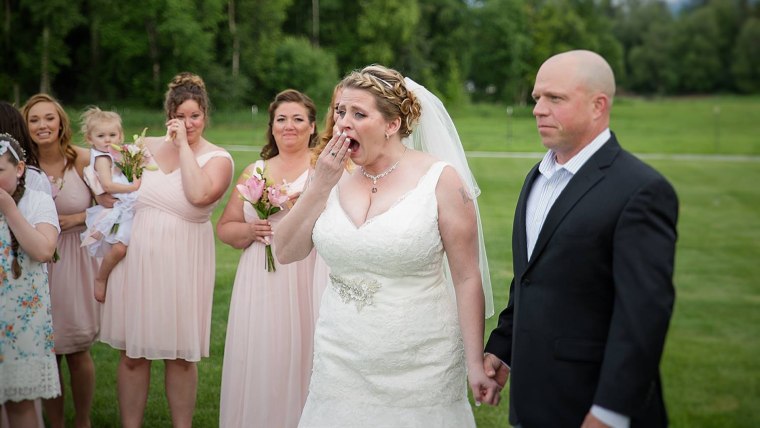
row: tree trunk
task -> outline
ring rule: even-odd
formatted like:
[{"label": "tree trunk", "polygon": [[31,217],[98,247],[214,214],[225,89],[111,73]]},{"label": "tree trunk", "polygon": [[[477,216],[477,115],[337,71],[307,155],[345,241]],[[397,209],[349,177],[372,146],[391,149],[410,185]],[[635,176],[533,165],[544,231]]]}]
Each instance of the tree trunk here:
[{"label": "tree trunk", "polygon": [[99,39],[100,17],[95,15],[92,20],[90,28],[90,65],[89,94],[96,99],[100,99],[101,95],[100,90],[101,86],[100,59]]},{"label": "tree trunk", "polygon": [[232,39],[232,66],[231,73],[233,78],[237,78],[239,76],[240,62],[240,39],[236,25],[236,19],[235,0],[229,0],[228,5],[228,18],[230,34]]},{"label": "tree trunk", "polygon": [[146,29],[149,45],[149,53],[152,66],[152,74],[153,88],[156,93],[160,92],[160,72],[159,51],[155,21],[150,20],[146,20]]},{"label": "tree trunk", "polygon": [[[11,21],[11,7],[10,0],[6,0],[4,6],[5,4],[5,12],[4,16],[5,18],[3,24],[3,31],[4,47],[4,52],[10,52],[10,39],[11,27],[10,29]],[[10,60],[10,58],[5,58],[6,60]]]},{"label": "tree trunk", "polygon": [[42,34],[42,41],[41,64],[40,74],[41,78],[40,83],[40,92],[49,94],[51,90],[49,64],[49,51],[50,31],[49,27],[45,24]]},{"label": "tree trunk", "polygon": [[319,47],[319,0],[312,0],[312,45],[315,47]]}]

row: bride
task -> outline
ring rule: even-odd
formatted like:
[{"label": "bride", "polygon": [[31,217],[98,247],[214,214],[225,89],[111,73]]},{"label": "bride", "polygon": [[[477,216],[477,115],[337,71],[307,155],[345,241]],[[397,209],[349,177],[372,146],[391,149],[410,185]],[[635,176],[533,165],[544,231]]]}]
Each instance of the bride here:
[{"label": "bride", "polygon": [[[314,246],[330,267],[330,285],[324,294],[316,327],[313,372],[300,427],[346,427],[369,426],[408,427],[475,427],[473,415],[467,397],[466,378],[477,404],[501,392],[497,383],[485,375],[482,361],[484,314],[492,312],[490,284],[475,198],[479,193],[452,122],[438,99],[422,87],[393,70],[374,64],[343,78],[335,134],[320,155],[311,182],[275,233],[276,255],[282,264],[305,258]],[[344,174],[344,165],[350,158],[358,167],[350,174]]]}]

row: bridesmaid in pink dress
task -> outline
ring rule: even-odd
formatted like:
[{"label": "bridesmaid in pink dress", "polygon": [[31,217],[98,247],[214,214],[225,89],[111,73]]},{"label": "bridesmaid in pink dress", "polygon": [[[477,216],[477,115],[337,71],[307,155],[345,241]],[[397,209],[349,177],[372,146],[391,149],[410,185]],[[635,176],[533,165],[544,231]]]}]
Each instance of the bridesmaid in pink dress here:
[{"label": "bridesmaid in pink dress", "polygon": [[[285,265],[276,263],[276,272],[268,272],[265,265],[265,245],[270,242],[279,221],[287,215],[287,209],[270,216],[268,220],[260,220],[250,203],[241,200],[238,190],[234,189],[217,226],[219,238],[229,245],[244,250],[239,261],[232,293],[226,338],[222,378],[220,414],[220,428],[264,427],[293,428],[297,426],[307,394],[311,371],[314,323],[312,286],[315,252],[302,261]],[[310,149],[316,142],[316,109],[311,99],[292,88],[277,95],[269,108],[268,144],[261,150],[261,160],[247,167],[237,183],[242,183],[260,168],[271,183],[288,183],[289,193],[297,196],[304,189],[310,169]]]},{"label": "bridesmaid in pink dress", "polygon": [[[89,349],[97,338],[100,324],[100,306],[94,299],[94,278],[98,268],[98,261],[90,256],[81,245],[80,233],[85,229],[85,211],[92,203],[92,196],[82,177],[83,169],[89,162],[89,150],[71,144],[72,132],[69,118],[59,103],[48,94],[37,94],[30,98],[22,108],[22,113],[27,124],[32,140],[37,147],[39,164],[44,173],[53,178],[60,190],[55,199],[61,230],[58,240],[57,251],[60,258],[58,262],[48,264],[49,281],[55,345],[60,375],[63,356],[66,361],[70,374],[75,413],[75,426],[88,428],[95,385],[95,367]],[[64,427],[64,394],[58,397],[44,401],[45,412],[52,427]]]},{"label": "bridesmaid in pink dress", "polygon": [[230,184],[233,171],[232,159],[225,150],[207,141],[202,135],[207,122],[209,101],[202,78],[194,74],[182,73],[173,78],[166,94],[165,106],[167,131],[166,138],[146,138],[146,144],[158,169],[153,171],[144,170],[132,227],[131,243],[126,256],[114,269],[109,277],[101,333],[102,341],[122,351],[118,371],[118,393],[121,421],[124,428],[141,427],[149,389],[151,360],[164,360],[166,394],[174,427],[190,427],[196,400],[197,382],[197,361],[209,354],[211,314],[215,272],[215,257],[213,228],[208,218]]}]

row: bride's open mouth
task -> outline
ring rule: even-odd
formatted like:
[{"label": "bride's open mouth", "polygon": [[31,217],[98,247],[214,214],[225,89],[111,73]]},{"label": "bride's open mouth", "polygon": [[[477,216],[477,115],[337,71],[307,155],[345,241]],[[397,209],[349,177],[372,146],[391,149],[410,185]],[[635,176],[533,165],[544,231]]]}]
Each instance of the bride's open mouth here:
[{"label": "bride's open mouth", "polygon": [[349,147],[349,151],[353,153],[354,152],[360,147],[360,143],[354,139],[352,138],[351,137]]}]

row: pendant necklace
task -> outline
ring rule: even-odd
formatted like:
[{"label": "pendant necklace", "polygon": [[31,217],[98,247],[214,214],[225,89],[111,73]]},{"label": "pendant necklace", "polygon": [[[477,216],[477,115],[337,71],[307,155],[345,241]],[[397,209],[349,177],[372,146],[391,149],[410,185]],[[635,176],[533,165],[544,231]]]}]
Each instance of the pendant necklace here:
[{"label": "pendant necklace", "polygon": [[395,170],[398,165],[406,152],[407,148],[405,147],[404,151],[399,159],[388,169],[376,175],[371,175],[365,171],[364,167],[361,167],[361,171],[364,176],[372,181],[372,186],[371,193],[377,193],[377,187],[376,185],[378,180],[386,176]]}]

